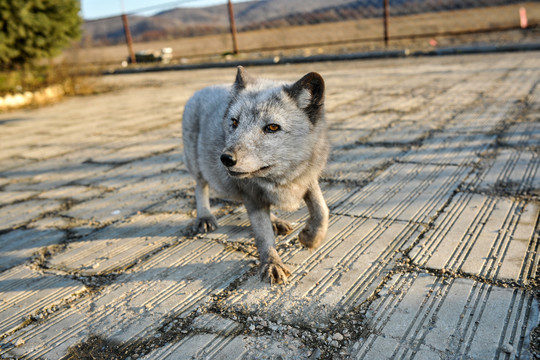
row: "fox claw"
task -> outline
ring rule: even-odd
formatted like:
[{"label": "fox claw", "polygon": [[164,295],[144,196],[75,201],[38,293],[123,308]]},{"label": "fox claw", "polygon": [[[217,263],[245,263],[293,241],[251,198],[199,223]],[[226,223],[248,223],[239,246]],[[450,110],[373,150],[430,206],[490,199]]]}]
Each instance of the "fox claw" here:
[{"label": "fox claw", "polygon": [[262,264],[260,270],[261,281],[269,281],[271,285],[276,284],[284,284],[288,282],[287,278],[292,274],[285,265],[281,264],[269,263],[271,264]]},{"label": "fox claw", "polygon": [[286,235],[292,232],[293,228],[291,223],[285,220],[279,219],[280,218],[276,218],[272,220],[272,225],[274,232],[275,235]]},{"label": "fox claw", "polygon": [[187,235],[194,235],[196,234],[210,232],[216,229],[217,229],[218,225],[217,226],[217,221],[214,216],[210,216],[212,217],[199,217],[192,223],[191,227],[187,230]]}]

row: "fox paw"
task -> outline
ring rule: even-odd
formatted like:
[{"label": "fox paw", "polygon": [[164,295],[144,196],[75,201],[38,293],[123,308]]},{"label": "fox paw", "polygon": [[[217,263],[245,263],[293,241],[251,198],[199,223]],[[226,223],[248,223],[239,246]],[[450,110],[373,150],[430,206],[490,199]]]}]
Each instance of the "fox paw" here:
[{"label": "fox paw", "polygon": [[291,223],[285,220],[277,218],[273,218],[272,220],[272,224],[275,236],[276,235],[286,235],[292,232],[293,228]]},{"label": "fox paw", "polygon": [[299,242],[307,248],[311,250],[318,248],[323,241],[325,237],[325,231],[314,231],[309,227],[306,226],[299,234]]},{"label": "fox paw", "polygon": [[287,278],[292,274],[286,266],[282,264],[270,263],[261,264],[260,272],[261,281],[269,281],[271,285],[276,284],[283,284],[287,283]]},{"label": "fox paw", "polygon": [[195,221],[193,222],[191,226],[187,231],[187,235],[194,235],[196,234],[210,232],[214,230],[218,227],[216,218],[212,215],[207,217],[197,217]]}]

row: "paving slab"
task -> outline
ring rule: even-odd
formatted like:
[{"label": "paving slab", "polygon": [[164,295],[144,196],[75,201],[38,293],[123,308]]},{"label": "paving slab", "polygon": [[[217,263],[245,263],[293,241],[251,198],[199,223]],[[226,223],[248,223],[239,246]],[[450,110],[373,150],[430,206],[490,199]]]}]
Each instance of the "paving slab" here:
[{"label": "paving slab", "polygon": [[46,191],[39,193],[39,198],[52,199],[68,199],[73,200],[78,202],[88,200],[95,197],[101,196],[104,192],[104,190],[99,188],[93,188],[88,186],[76,185],[66,185],[68,186],[59,187]]},{"label": "paving slab", "polygon": [[[416,121],[400,119],[391,125],[383,131],[379,131],[368,139],[369,141],[378,144],[387,144],[395,146],[404,146],[410,144],[414,144],[420,141],[429,135],[429,133],[436,128],[436,124],[424,121],[420,122]],[[400,133],[400,137],[396,137],[396,133]]]},{"label": "paving slab", "polygon": [[328,135],[330,143],[335,147],[338,146],[353,144],[360,142],[371,134],[373,130],[358,130],[340,129],[338,130],[330,129]]},{"label": "paving slab", "polygon": [[0,218],[0,230],[6,230],[19,227],[26,224],[31,221],[38,218],[46,213],[60,210],[62,206],[61,202],[55,200],[43,199],[36,199],[34,200],[29,200],[21,202],[12,203],[1,208],[2,214]]},{"label": "paving slab", "polygon": [[176,191],[189,184],[194,184],[194,181],[186,176],[179,176],[174,173],[166,173],[162,174],[157,174],[153,177],[142,179],[135,183],[127,185],[117,190],[105,193],[100,197],[91,199],[71,207],[62,213],[67,216],[80,219],[90,220],[105,224],[126,218],[138,212],[142,211],[158,202],[164,201],[170,197],[170,193]]},{"label": "paving slab", "polygon": [[339,107],[328,115],[329,126],[331,130],[362,130],[366,131],[366,138],[369,134],[388,128],[392,123],[396,123],[401,117],[397,114],[392,112],[370,113],[363,113],[359,111],[356,103]]},{"label": "paving slab", "polygon": [[533,295],[522,290],[503,288],[488,284],[467,279],[442,278],[425,274],[398,273],[391,277],[379,294],[378,299],[373,302],[367,312],[364,324],[368,330],[366,336],[355,342],[350,348],[351,358],[362,359],[405,358],[433,359],[438,358],[499,359],[506,358],[532,358],[529,349],[529,333],[537,324],[538,312],[538,301]]},{"label": "paving slab", "polygon": [[469,134],[465,135],[459,134],[455,135],[444,132],[439,132],[423,142],[421,146],[412,149],[406,154],[404,154],[401,160],[408,162],[417,162],[447,165],[474,165],[480,160],[480,156],[493,145],[496,140],[496,135],[483,135]]},{"label": "paving slab", "polygon": [[501,102],[497,102],[498,96],[491,99],[478,100],[473,107],[469,108],[458,114],[447,124],[445,129],[447,133],[468,134],[491,134],[496,132],[498,126],[501,126],[504,121],[516,115],[511,113],[515,108],[515,101],[507,100]]},{"label": "paving slab", "polygon": [[[23,327],[25,322],[37,321],[45,316],[56,307],[60,306],[75,300],[78,296],[87,291],[87,288],[79,282],[68,277],[55,276],[50,274],[44,274],[24,266],[17,266],[0,274],[0,290],[2,297],[0,304],[0,337],[4,337],[12,333],[19,327]],[[10,347],[7,342],[0,341],[2,351],[6,347]]]},{"label": "paving slab", "polygon": [[194,239],[182,241],[169,247],[154,257],[138,265],[119,277],[101,291],[91,294],[65,308],[52,313],[45,323],[32,324],[6,338],[5,342],[21,344],[11,352],[16,355],[47,359],[57,359],[67,352],[70,347],[84,341],[91,335],[104,336],[112,341],[126,343],[130,341],[140,341],[148,336],[154,337],[155,332],[160,328],[165,319],[186,317],[195,311],[212,296],[251,268],[252,261],[244,254],[228,249],[214,242]]},{"label": "paving slab", "polygon": [[[0,206],[4,205],[8,205],[22,200],[26,200],[38,194],[38,192],[36,191],[13,191],[9,192],[0,192]],[[9,183],[7,180],[5,184]]]},{"label": "paving slab", "polygon": [[533,114],[532,113],[527,121],[521,122],[511,125],[503,135],[501,141],[509,146],[520,147],[529,147],[537,149],[540,143],[540,116]]},{"label": "paving slab", "polygon": [[398,147],[366,146],[355,146],[355,147],[336,150],[332,152],[331,159],[326,168],[323,175],[324,179],[356,182],[361,183],[376,175],[376,174],[401,156],[404,150]]},{"label": "paving slab", "polygon": [[333,211],[337,214],[352,216],[359,216],[371,218],[390,219],[428,223],[441,210],[457,188],[472,170],[467,167],[444,165],[436,165],[416,163],[396,163],[389,167],[366,186],[356,191]]},{"label": "paving slab", "polygon": [[78,182],[110,169],[111,165],[92,164],[88,163],[82,152],[79,159],[73,159],[66,157],[55,158],[40,162],[36,162],[30,165],[19,167],[9,170],[3,174],[11,180],[11,184],[6,185],[4,190],[13,191],[36,191],[53,190],[61,186],[70,185]]},{"label": "paving slab", "polygon": [[313,70],[325,77],[329,136],[333,149],[320,185],[330,210],[328,236],[319,249],[310,252],[301,246],[297,238],[309,215],[305,206],[293,212],[275,211],[278,216],[292,222],[293,232],[276,238],[277,250],[293,274],[286,285],[274,286],[259,281],[258,257],[245,207],[211,194],[211,205],[220,225],[214,232],[187,237],[184,232],[195,217],[194,183],[183,162],[181,112],[190,95],[206,85],[233,82],[234,69],[212,69],[104,77],[103,83],[115,83],[116,91],[81,98],[75,97],[50,106],[0,114],[0,308],[0,357],[10,359],[78,359],[82,358],[151,359],[529,359],[540,356],[539,302],[540,176],[539,166],[540,54],[536,52],[318,63],[249,68],[254,75],[292,81]]},{"label": "paving slab", "polygon": [[[156,174],[170,172],[176,170],[184,170],[184,174],[178,174],[179,179],[183,180],[188,175],[183,163],[183,153],[179,151],[174,151],[162,154],[151,156],[145,158],[137,159],[122,166],[115,166],[90,178],[80,180],[79,182],[88,185],[105,187],[111,189],[121,188],[129,184],[137,182],[144,178],[155,176]],[[95,160],[91,159],[92,163]]]},{"label": "paving slab", "polygon": [[521,151],[510,148],[507,149],[502,149],[495,154],[487,154],[480,169],[466,182],[470,191],[504,195],[513,195],[540,194],[540,153],[532,151]]},{"label": "paving slab", "polygon": [[[10,170],[14,168],[19,168],[25,165],[28,165],[33,163],[34,161],[27,159],[25,159],[18,157],[7,156],[6,158],[2,158],[0,162],[0,170],[3,171]],[[20,151],[16,151],[17,154]]]},{"label": "paving slab", "polygon": [[66,240],[66,236],[65,232],[54,228],[48,229],[19,229],[5,233],[0,235],[0,246],[3,250],[0,254],[0,271],[8,269],[15,265],[21,264],[46,251],[47,247],[60,244]]},{"label": "paving slab", "polygon": [[526,284],[534,279],[538,265],[538,255],[535,250],[538,242],[538,235],[535,227],[540,214],[538,204],[528,202],[467,193],[456,196],[433,224],[433,228],[426,232],[421,240],[410,253],[412,261],[420,266],[445,272],[461,272],[481,278],[508,281]]},{"label": "paving slab", "polygon": [[149,140],[144,136],[140,136],[140,138],[135,138],[135,144],[98,156],[92,158],[93,161],[99,163],[120,163],[129,162],[137,159],[146,158],[152,155],[170,151],[180,147],[181,141],[176,138],[172,138],[164,140],[162,134],[161,137],[155,140]]},{"label": "paving slab", "polygon": [[192,220],[183,214],[173,214],[151,215],[139,214],[114,224],[80,239],[69,243],[64,251],[51,257],[48,261],[48,266],[63,271],[85,275],[104,275],[124,269],[157,250],[177,242],[186,226]]}]

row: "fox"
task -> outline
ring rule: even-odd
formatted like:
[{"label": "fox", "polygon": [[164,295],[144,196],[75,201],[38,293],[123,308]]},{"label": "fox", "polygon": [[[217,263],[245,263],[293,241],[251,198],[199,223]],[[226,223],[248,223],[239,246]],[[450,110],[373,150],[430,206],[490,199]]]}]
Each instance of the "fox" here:
[{"label": "fox", "polygon": [[243,66],[238,66],[233,84],[210,86],[196,92],[186,103],[182,118],[182,130],[185,164],[195,183],[196,218],[188,228],[188,234],[209,233],[218,227],[218,223],[210,208],[210,187],[221,197],[230,200],[242,202],[247,212],[259,257],[259,269],[260,279],[271,284],[285,284],[292,273],[281,259],[276,249],[275,235],[288,235],[293,230],[292,223],[275,216],[271,209],[290,211],[298,209],[303,201],[308,209],[309,217],[298,236],[298,241],[309,250],[315,250],[324,240],[328,229],[329,210],[320,188],[319,179],[326,165],[330,147],[328,138],[324,104],[325,98],[325,83],[321,75],[315,72],[308,73],[294,83],[252,77]]}]

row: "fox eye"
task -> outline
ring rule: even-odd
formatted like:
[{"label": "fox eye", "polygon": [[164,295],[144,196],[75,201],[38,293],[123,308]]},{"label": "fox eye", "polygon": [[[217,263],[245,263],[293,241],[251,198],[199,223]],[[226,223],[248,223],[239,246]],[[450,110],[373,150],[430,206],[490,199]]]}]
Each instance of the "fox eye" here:
[{"label": "fox eye", "polygon": [[233,129],[236,129],[237,128],[239,123],[237,118],[232,118],[231,121]]},{"label": "fox eye", "polygon": [[267,133],[273,133],[278,131],[282,128],[277,124],[269,124],[264,127],[264,131]]}]

